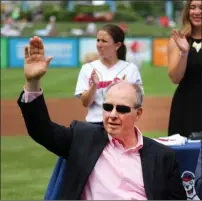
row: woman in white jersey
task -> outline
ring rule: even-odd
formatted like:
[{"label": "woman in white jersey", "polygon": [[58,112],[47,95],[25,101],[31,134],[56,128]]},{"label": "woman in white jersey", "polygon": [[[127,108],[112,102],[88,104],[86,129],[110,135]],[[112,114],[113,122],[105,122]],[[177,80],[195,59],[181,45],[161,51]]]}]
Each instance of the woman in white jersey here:
[{"label": "woman in white jersey", "polygon": [[75,92],[75,96],[79,97],[81,99],[83,106],[88,108],[88,112],[86,117],[86,121],[89,122],[102,125],[103,120],[102,117],[102,106],[104,99],[104,95],[107,88],[111,83],[123,79],[130,81],[135,83],[142,84],[141,76],[137,67],[135,64],[125,61],[126,57],[126,47],[124,43],[125,35],[123,31],[119,26],[108,24],[99,29],[97,33],[97,48],[100,58],[101,59],[95,61],[84,64],[81,69],[78,78]]}]

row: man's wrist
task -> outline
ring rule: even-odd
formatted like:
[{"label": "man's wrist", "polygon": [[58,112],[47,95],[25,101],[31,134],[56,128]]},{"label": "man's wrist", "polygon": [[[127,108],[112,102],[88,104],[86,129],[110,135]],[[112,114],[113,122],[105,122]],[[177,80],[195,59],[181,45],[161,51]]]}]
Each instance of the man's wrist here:
[{"label": "man's wrist", "polygon": [[41,91],[40,82],[39,80],[33,80],[31,81],[27,81],[25,87],[26,91],[29,92],[40,92]]}]

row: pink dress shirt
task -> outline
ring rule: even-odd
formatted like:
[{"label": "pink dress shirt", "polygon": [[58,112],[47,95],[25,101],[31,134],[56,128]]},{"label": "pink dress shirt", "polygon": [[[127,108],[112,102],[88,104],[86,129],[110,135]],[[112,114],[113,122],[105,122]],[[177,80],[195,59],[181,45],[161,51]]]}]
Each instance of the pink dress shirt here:
[{"label": "pink dress shirt", "polygon": [[[143,146],[143,138],[141,133],[138,128],[135,127],[138,141],[136,146],[127,150],[121,145],[117,139],[113,138],[108,134],[109,142],[104,149],[91,173],[85,186],[82,194],[81,199],[86,200],[141,200],[145,200],[147,199],[145,191],[143,178],[141,161],[139,151]],[[25,92],[23,98],[25,103],[30,102],[36,98],[43,93],[43,91],[37,92],[27,92],[24,87]]]},{"label": "pink dress shirt", "polygon": [[142,171],[141,161],[139,151],[143,145],[143,140],[142,135],[139,130],[135,128],[137,130],[138,142],[136,146],[127,150],[125,150],[123,146],[116,139],[109,136],[109,142],[103,151],[89,177],[88,181],[85,186],[81,199],[86,200],[109,200],[107,199],[116,200],[145,200],[147,199],[144,186]]}]

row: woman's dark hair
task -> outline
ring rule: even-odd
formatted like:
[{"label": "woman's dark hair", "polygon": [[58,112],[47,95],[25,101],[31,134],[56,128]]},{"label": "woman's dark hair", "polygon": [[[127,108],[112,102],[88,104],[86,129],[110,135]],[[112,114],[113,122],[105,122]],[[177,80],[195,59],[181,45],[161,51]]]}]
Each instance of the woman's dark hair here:
[{"label": "woman's dark hair", "polygon": [[114,43],[122,42],[121,43],[121,45],[117,51],[117,55],[118,59],[122,60],[126,60],[126,52],[127,50],[125,44],[124,45],[125,34],[124,32],[119,26],[111,24],[108,24],[104,26],[99,29],[99,30],[103,30],[107,32],[113,39]]}]

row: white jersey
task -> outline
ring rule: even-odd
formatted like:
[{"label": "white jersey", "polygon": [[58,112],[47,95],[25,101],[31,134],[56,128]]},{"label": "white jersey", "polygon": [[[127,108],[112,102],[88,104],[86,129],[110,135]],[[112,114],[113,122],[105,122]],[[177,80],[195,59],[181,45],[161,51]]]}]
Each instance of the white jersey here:
[{"label": "white jersey", "polygon": [[76,86],[75,95],[76,97],[80,97],[81,94],[89,89],[90,85],[90,80],[92,72],[95,69],[96,72],[99,77],[99,83],[96,92],[96,94],[94,102],[89,106],[88,111],[86,118],[87,123],[88,122],[102,122],[103,120],[103,112],[102,105],[104,101],[104,95],[107,88],[112,82],[124,79],[131,82],[139,84],[142,84],[142,82],[140,74],[138,69],[136,65],[132,63],[126,61],[120,60],[112,67],[111,68],[107,68],[100,60],[95,60],[95,61],[88,63],[84,64],[81,69],[78,78]]}]

